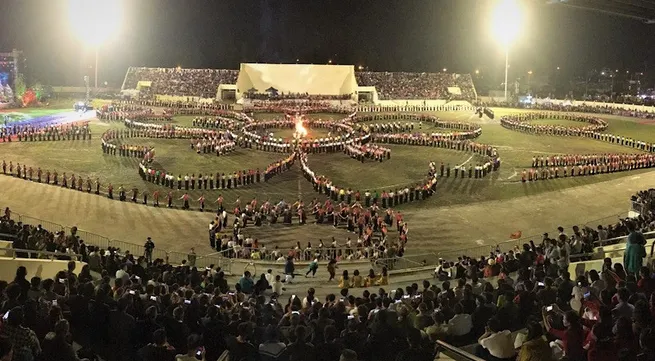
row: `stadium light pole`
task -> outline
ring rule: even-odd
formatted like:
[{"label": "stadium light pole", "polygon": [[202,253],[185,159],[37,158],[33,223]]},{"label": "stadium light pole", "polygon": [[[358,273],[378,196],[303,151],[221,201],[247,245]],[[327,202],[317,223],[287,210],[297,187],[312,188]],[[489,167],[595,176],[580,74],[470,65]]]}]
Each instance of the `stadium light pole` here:
[{"label": "stadium light pole", "polygon": [[94,86],[97,90],[98,81],[99,47],[113,35],[117,30],[121,21],[121,0],[69,0],[69,13],[71,29],[80,40],[90,47],[94,47],[95,55],[94,78]]},{"label": "stadium light pole", "polygon": [[522,16],[522,12],[517,0],[499,0],[497,5],[493,12],[492,23],[492,32],[499,43],[504,47],[505,55],[504,93],[505,101],[508,101],[508,81],[509,59],[509,48],[512,42],[518,37],[521,26]]}]

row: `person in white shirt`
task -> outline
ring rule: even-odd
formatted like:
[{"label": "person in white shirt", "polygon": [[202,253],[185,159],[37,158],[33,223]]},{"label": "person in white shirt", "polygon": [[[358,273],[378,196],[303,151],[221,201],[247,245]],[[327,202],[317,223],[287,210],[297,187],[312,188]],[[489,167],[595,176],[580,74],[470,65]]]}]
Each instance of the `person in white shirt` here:
[{"label": "person in white shirt", "polygon": [[275,279],[271,284],[270,282],[273,292],[279,296],[280,295],[281,295],[284,290],[280,275],[276,275],[275,278]]},{"label": "person in white shirt", "polygon": [[479,345],[476,349],[476,356],[477,356],[486,360],[490,359],[497,360],[514,360],[515,354],[514,345],[510,330],[501,330],[501,322],[496,316],[489,319],[485,332],[478,340]]},{"label": "person in white shirt", "polygon": [[127,271],[128,267],[127,263],[126,263],[121,266],[121,268],[116,272],[115,277],[117,279],[123,279],[123,281],[125,281],[129,280],[130,275],[129,274]]},{"label": "person in white shirt", "polygon": [[448,329],[450,334],[454,336],[462,336],[466,335],[471,331],[473,326],[471,316],[463,312],[462,305],[459,303],[454,306],[455,316],[449,320],[448,325]]},{"label": "person in white shirt", "polygon": [[272,273],[273,272],[272,269],[268,269],[266,274],[265,275],[266,280],[268,284],[272,284],[273,282],[274,277]]}]

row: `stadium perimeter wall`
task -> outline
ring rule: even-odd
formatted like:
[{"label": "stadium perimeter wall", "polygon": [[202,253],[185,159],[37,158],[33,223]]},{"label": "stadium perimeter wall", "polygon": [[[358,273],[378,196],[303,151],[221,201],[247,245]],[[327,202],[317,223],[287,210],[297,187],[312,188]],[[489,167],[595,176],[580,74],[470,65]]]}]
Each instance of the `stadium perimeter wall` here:
[{"label": "stadium perimeter wall", "polygon": [[578,106],[586,106],[607,107],[616,109],[633,110],[655,112],[655,107],[651,106],[617,103],[596,102],[592,101],[585,101],[567,100],[544,98],[542,99],[538,98],[533,100],[538,104],[556,104]]},{"label": "stadium perimeter wall", "polygon": [[357,88],[354,65],[324,65],[302,64],[274,64],[242,63],[237,80],[237,100],[244,96],[242,95],[252,89],[259,93],[265,92],[271,87],[282,93],[307,93],[311,95],[338,95],[351,94],[355,96]]}]

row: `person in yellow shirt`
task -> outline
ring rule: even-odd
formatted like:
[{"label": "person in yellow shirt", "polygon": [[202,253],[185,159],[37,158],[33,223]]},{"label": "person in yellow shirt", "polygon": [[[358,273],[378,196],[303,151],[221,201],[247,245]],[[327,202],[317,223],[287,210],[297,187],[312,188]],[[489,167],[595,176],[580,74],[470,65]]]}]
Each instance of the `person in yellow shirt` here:
[{"label": "person in yellow shirt", "polygon": [[368,276],[365,278],[364,283],[364,287],[371,287],[375,285],[377,277],[373,269],[370,269],[369,272]]},{"label": "person in yellow shirt", "polygon": [[342,275],[339,280],[339,288],[343,289],[351,287],[350,286],[350,281],[349,277],[348,272],[347,270],[344,270]]},{"label": "person in yellow shirt", "polygon": [[382,270],[381,274],[378,279],[376,283],[376,285],[380,286],[383,285],[388,285],[389,280],[388,277],[388,271],[386,267],[383,267]]},{"label": "person in yellow shirt", "polygon": [[359,288],[363,286],[362,285],[363,280],[358,270],[354,270],[353,276],[351,280],[351,287],[355,288]]}]

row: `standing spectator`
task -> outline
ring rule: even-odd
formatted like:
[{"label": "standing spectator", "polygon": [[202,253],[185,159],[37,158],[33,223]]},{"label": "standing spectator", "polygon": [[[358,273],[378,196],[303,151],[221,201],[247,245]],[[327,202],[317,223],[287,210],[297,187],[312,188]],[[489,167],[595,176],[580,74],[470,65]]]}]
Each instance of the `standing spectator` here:
[{"label": "standing spectator", "polygon": [[646,252],[645,247],[646,241],[642,233],[635,230],[635,224],[629,221],[628,225],[629,233],[623,259],[625,270],[629,273],[634,274],[638,274],[643,264],[643,258],[646,257]]},{"label": "standing spectator", "polygon": [[26,301],[28,297],[29,290],[31,286],[29,282],[26,278],[27,274],[27,269],[23,266],[19,266],[16,272],[15,280],[11,284],[17,284],[20,288],[20,292],[19,301],[22,303]]},{"label": "standing spectator", "polygon": [[144,245],[144,255],[148,263],[152,263],[152,254],[155,247],[155,245],[151,238],[152,237],[147,237],[147,240]]},{"label": "standing spectator", "polygon": [[563,317],[563,325],[567,328],[564,330],[559,330],[552,327],[550,316],[544,308],[542,313],[544,325],[547,331],[559,339],[551,343],[551,347],[555,348],[560,350],[561,354],[567,357],[571,360],[584,360],[584,353],[583,344],[586,337],[584,329],[579,316],[576,312],[572,311],[566,312]]}]

